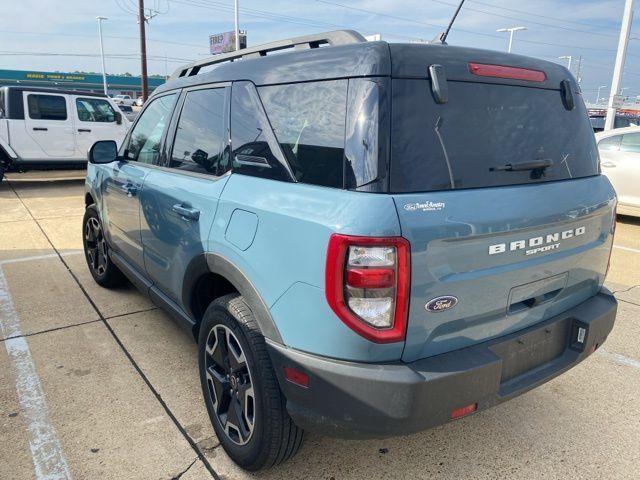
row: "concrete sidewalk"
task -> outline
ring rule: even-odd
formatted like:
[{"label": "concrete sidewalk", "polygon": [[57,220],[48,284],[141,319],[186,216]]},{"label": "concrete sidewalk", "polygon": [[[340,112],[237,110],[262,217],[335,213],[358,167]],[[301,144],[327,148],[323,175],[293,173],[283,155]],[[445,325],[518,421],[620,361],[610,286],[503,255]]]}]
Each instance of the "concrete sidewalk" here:
[{"label": "concrete sidewalk", "polygon": [[620,299],[618,322],[604,348],[574,369],[543,386],[512,401],[457,422],[411,436],[384,440],[346,441],[308,435],[299,454],[288,463],[256,476],[237,469],[219,446],[203,404],[197,372],[196,346],[192,339],[132,287],[111,291],[98,287],[91,278],[82,255],[81,222],[84,209],[82,181],[36,182],[10,180],[0,183],[0,387],[0,434],[4,444],[0,457],[0,479],[62,478],[97,479],[317,478],[327,479],[430,478],[588,478],[637,479],[640,460],[640,347],[640,222],[623,218],[617,228],[612,264],[607,284]]}]

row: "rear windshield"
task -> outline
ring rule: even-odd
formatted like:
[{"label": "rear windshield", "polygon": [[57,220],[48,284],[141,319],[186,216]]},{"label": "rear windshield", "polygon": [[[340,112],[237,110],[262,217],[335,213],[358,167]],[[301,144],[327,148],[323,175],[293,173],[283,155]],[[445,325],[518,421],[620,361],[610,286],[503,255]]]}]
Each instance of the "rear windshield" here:
[{"label": "rear windshield", "polygon": [[436,104],[431,93],[431,83],[427,80],[393,80],[391,187],[392,192],[415,192],[513,185],[579,178],[598,174],[598,155],[592,128],[581,98],[576,94],[575,108],[569,111],[564,107],[560,91],[526,87],[468,82],[448,82],[449,94],[447,104]]}]

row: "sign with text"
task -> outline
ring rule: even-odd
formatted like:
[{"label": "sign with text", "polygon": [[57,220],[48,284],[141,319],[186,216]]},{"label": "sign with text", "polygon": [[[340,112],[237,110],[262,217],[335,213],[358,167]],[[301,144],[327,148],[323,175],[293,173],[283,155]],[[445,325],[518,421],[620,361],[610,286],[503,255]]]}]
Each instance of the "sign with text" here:
[{"label": "sign with text", "polygon": [[[235,51],[235,31],[231,31],[210,35],[209,39],[210,53],[213,55],[232,52]],[[240,32],[240,49],[246,48],[246,32],[241,30]]]}]

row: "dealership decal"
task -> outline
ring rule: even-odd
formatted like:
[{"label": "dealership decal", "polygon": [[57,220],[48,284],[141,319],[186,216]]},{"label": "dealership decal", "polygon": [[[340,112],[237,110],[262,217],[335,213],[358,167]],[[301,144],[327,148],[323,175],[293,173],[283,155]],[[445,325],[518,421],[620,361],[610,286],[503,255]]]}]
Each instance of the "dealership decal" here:
[{"label": "dealership decal", "polygon": [[445,208],[445,202],[437,202],[425,201],[427,202],[422,202],[408,203],[404,205],[404,209],[411,212],[420,210],[425,212],[430,211],[439,211]]}]

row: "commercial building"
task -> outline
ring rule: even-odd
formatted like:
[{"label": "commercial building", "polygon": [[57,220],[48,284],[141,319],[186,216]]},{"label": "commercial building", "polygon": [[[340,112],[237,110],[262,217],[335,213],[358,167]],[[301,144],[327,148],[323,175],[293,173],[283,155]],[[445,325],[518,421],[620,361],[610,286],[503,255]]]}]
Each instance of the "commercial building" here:
[{"label": "commercial building", "polygon": [[[95,92],[103,92],[103,79],[101,74],[32,71],[12,70],[0,70],[0,86],[12,85],[70,89]],[[126,94],[134,98],[141,96],[141,81],[139,76],[107,75],[107,81],[108,93],[113,95]],[[148,77],[149,92],[151,92],[166,80],[162,77]]]}]

